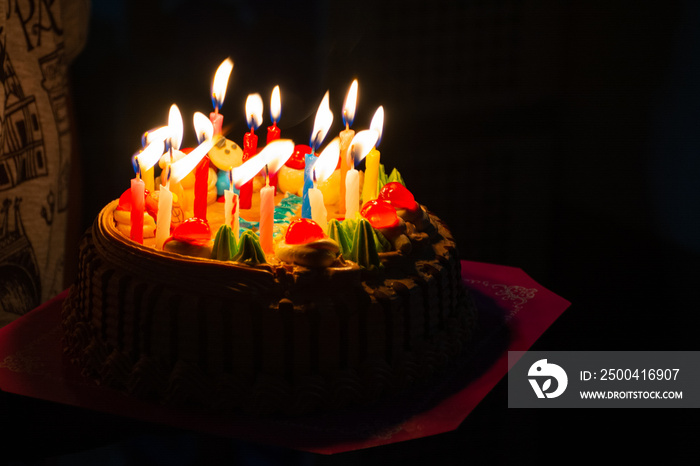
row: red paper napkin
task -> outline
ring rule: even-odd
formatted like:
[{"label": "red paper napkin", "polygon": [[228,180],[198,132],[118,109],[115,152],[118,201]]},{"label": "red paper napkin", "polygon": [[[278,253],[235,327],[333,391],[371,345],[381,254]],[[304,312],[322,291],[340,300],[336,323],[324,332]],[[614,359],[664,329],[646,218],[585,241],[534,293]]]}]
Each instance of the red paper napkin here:
[{"label": "red paper napkin", "polygon": [[473,290],[479,314],[479,324],[473,351],[456,362],[448,372],[435,380],[413,387],[400,395],[371,406],[340,412],[293,418],[259,418],[239,415],[208,413],[168,407],[132,398],[86,379],[63,356],[60,340],[60,308],[67,292],[62,293],[33,311],[0,330],[0,388],[4,391],[123,416],[267,444],[282,446],[318,453],[329,454],[377,446],[447,432],[456,428],[508,371],[507,351],[526,351],[571,303],[534,282],[522,269],[490,264],[462,261],[462,273],[465,284]]}]

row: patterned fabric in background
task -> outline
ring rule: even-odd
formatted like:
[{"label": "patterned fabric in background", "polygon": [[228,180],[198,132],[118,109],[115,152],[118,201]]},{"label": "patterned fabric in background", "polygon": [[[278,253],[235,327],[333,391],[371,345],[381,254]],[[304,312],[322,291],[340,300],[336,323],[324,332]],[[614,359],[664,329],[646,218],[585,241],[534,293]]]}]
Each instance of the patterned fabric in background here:
[{"label": "patterned fabric in background", "polygon": [[51,2],[39,2],[31,0],[18,0],[10,2],[0,2],[0,59],[3,67],[0,76],[4,91],[0,104],[0,326],[5,325],[63,290],[64,258],[67,223],[69,180],[71,161],[71,126],[68,102],[67,67],[83,47],[87,36],[89,0],[66,0]]}]

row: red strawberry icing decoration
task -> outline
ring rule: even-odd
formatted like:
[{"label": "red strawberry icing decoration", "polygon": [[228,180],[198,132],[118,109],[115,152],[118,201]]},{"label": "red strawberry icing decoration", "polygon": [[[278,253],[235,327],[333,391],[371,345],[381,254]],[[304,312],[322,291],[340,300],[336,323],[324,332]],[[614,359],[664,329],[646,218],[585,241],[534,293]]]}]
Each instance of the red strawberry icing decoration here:
[{"label": "red strawberry icing decoration", "polygon": [[315,221],[304,218],[300,218],[293,220],[289,225],[285,237],[285,242],[290,245],[303,244],[322,239],[326,236],[325,235],[322,229]]},{"label": "red strawberry icing decoration", "polygon": [[360,212],[361,215],[368,220],[373,228],[380,229],[390,228],[395,226],[399,223],[399,219],[395,209],[388,201],[376,199],[375,200],[371,200],[364,204]]},{"label": "red strawberry icing decoration", "polygon": [[414,210],[417,208],[417,204],[413,195],[405,186],[398,182],[389,182],[383,186],[378,196],[378,199],[387,201],[394,207],[398,209]]},{"label": "red strawberry icing decoration", "polygon": [[168,241],[174,240],[189,243],[189,244],[202,245],[208,242],[211,238],[211,230],[208,223],[205,220],[196,218],[191,218],[186,220],[176,227]]}]

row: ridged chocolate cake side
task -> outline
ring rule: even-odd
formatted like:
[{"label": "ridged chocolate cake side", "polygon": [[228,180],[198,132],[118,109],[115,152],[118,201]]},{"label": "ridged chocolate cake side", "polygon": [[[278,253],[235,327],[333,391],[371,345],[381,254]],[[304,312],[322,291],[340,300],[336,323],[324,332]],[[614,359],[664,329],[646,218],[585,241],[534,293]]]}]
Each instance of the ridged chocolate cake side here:
[{"label": "ridged chocolate cake side", "polygon": [[87,375],[98,382],[139,396],[176,404],[193,404],[213,409],[295,414],[366,403],[402,388],[443,368],[470,342],[476,312],[460,277],[460,265],[455,244],[446,226],[433,214],[429,215],[435,232],[408,256],[395,252],[380,255],[385,266],[380,274],[368,278],[356,264],[348,262],[343,266],[314,269],[279,264],[252,267],[236,263],[206,260],[157,251],[132,242],[117,231],[111,216],[117,203],[111,203],[101,213],[80,244],[79,276],[64,304],[62,316],[66,351]]}]

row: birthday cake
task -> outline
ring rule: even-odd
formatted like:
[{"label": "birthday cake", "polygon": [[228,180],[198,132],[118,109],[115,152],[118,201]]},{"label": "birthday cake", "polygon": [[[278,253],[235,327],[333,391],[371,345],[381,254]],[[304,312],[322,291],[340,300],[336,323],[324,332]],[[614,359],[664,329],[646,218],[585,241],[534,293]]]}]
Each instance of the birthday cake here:
[{"label": "birthday cake", "polygon": [[[156,190],[137,195],[144,200],[143,225],[128,222],[137,200],[131,189],[103,209],[80,243],[78,278],[63,306],[62,320],[66,353],[85,375],[105,385],[166,403],[256,413],[298,414],[369,403],[444,370],[469,344],[476,314],[467,289],[462,284],[457,246],[445,223],[414,200],[397,171],[387,176],[380,166],[375,194],[354,208],[329,195],[322,221],[314,221],[304,214],[306,196],[297,175],[280,170],[279,184],[293,186],[302,196],[277,187],[273,194],[274,213],[266,212],[261,185],[252,187],[252,203],[244,209],[241,201],[232,220],[230,203],[207,194],[206,209],[206,219],[188,219],[185,189],[179,192],[169,209],[168,239],[157,245],[154,225],[165,213],[155,208],[164,180],[156,180]],[[207,192],[216,184],[221,166],[204,158]],[[218,160],[217,150],[235,150],[236,144],[222,137],[208,150],[212,160]],[[263,246],[266,215],[274,219],[270,226],[271,245]],[[300,170],[299,161],[287,154],[288,168]],[[144,238],[134,241],[132,233],[138,227]]]}]

